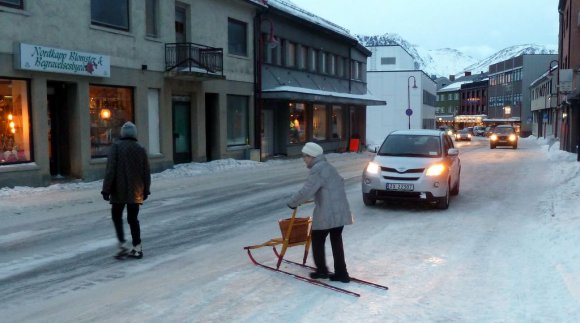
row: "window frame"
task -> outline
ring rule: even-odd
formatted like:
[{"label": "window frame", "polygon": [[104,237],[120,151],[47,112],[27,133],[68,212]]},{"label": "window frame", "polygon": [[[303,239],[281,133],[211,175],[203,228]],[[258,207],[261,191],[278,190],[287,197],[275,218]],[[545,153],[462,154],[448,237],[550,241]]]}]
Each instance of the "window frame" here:
[{"label": "window frame", "polygon": [[[239,56],[248,57],[248,23],[229,17],[228,18],[228,54]],[[233,35],[234,31],[239,32],[241,30],[232,30],[233,26],[242,27],[243,31],[243,40],[234,42],[239,35]],[[237,49],[238,45],[241,48]]]},{"label": "window frame", "polygon": [[[245,146],[249,144],[250,128],[249,120],[250,120],[250,96],[229,94],[227,96],[226,110],[227,108],[226,121],[226,141],[227,147],[234,147]],[[233,119],[231,113],[232,113],[231,109],[236,109],[241,106],[244,111],[241,111],[245,114],[241,120],[241,125],[240,129],[244,136],[243,142],[238,142],[235,136],[237,134],[230,132],[233,130],[232,125],[237,121],[241,119]],[[239,105],[242,101],[244,106]]]},{"label": "window frame", "polygon": [[[159,0],[145,0],[145,33],[147,37],[155,38],[159,37]],[[151,27],[154,31],[149,31]]]},{"label": "window frame", "polygon": [[[91,24],[97,26],[119,30],[124,31],[130,31],[130,27],[131,23],[130,18],[130,0],[91,0],[90,5],[91,3],[91,14],[90,12],[91,20]],[[126,5],[126,26],[111,23],[104,21],[98,21],[94,16],[93,9],[93,5],[100,4],[100,1],[109,1],[106,5],[111,5],[115,4],[119,6]],[[119,10],[120,7],[116,7],[117,9],[112,11],[116,12],[120,12],[123,10]]]}]

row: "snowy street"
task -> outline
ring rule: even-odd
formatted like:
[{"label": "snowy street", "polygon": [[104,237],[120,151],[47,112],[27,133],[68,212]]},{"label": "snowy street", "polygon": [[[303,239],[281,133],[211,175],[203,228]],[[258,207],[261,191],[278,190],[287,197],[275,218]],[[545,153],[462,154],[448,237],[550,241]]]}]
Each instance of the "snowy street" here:
[{"label": "snowy street", "polygon": [[[347,267],[352,276],[389,286],[388,292],[352,283],[331,284],[362,294],[359,299],[253,266],[242,247],[258,244],[281,235],[276,221],[291,216],[285,201],[300,188],[308,172],[301,158],[263,162],[229,160],[183,165],[153,176],[152,194],[140,210],[144,258],[140,260],[115,260],[116,242],[109,206],[100,196],[101,182],[60,184],[44,188],[0,189],[0,316],[4,322],[576,322],[580,321],[580,193],[579,164],[574,156],[535,138],[521,139],[517,150],[505,147],[490,150],[487,138],[476,138],[471,142],[458,143],[462,167],[460,193],[451,199],[448,211],[411,203],[378,203],[373,207],[364,206],[361,196],[361,173],[372,153],[351,153],[326,155],[346,180],[347,195],[356,223],[343,229]],[[269,247],[255,250],[256,259],[274,267],[276,259]],[[308,270],[284,263],[283,269],[307,277]],[[286,258],[299,261],[303,248],[290,248]],[[301,216],[309,215],[313,205],[298,208]],[[332,254],[327,241],[327,262],[332,270]],[[129,228],[125,222],[125,235],[130,239]]]}]

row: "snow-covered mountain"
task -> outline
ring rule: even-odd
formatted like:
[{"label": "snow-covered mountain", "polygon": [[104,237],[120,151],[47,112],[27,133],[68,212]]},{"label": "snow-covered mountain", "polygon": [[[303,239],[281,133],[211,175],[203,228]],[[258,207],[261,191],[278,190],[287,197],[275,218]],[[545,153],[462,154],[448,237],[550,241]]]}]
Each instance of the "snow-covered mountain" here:
[{"label": "snow-covered mountain", "polygon": [[443,76],[447,77],[450,75],[462,75],[465,71],[469,71],[473,74],[478,74],[481,72],[487,72],[489,65],[523,54],[555,54],[557,51],[549,49],[545,46],[534,44],[517,45],[506,48],[482,60],[477,59],[465,54],[458,50],[449,48],[431,50],[412,44],[397,34],[389,33],[382,35],[369,36],[363,35],[354,35],[363,46],[369,47],[376,46],[399,45],[405,49],[414,59],[419,68],[429,75]]}]

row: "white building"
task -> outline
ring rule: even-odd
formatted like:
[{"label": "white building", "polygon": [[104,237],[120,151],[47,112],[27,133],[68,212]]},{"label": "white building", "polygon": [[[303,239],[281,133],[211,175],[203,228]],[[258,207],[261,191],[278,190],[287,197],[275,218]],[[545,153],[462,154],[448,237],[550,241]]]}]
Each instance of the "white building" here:
[{"label": "white building", "polygon": [[[386,101],[388,105],[367,107],[367,129],[366,134],[368,147],[374,147],[380,145],[388,133],[395,130],[404,129],[435,129],[435,123],[436,83],[424,72],[415,68],[415,63],[411,55],[399,45],[394,46],[387,46],[369,47],[372,53],[368,63],[367,79],[369,92],[378,98]],[[406,113],[408,109],[412,112],[410,116]]]}]

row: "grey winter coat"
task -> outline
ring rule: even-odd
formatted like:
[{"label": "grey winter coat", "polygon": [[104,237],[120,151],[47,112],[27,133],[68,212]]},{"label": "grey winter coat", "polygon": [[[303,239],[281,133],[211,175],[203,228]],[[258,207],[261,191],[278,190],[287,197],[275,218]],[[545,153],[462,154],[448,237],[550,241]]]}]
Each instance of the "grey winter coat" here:
[{"label": "grey winter coat", "polygon": [[301,189],[293,195],[287,204],[291,207],[296,207],[314,197],[315,204],[312,229],[315,230],[324,230],[347,225],[353,224],[354,220],[351,213],[344,186],[344,180],[330,163],[329,164],[323,154],[313,159],[312,164],[309,165],[310,171],[305,183]]},{"label": "grey winter coat", "polygon": [[103,182],[102,193],[106,193],[110,194],[110,203],[137,204],[142,204],[144,200],[150,193],[151,176],[148,158],[146,151],[136,140],[136,129],[123,129],[122,133],[123,137],[116,141],[111,147],[108,157],[105,175]]}]

